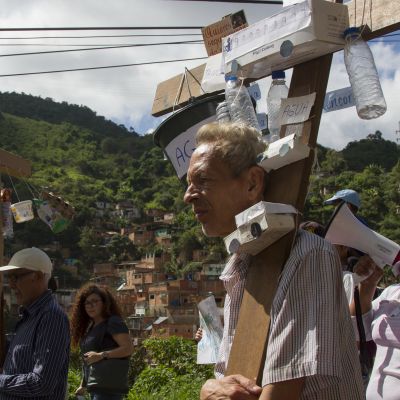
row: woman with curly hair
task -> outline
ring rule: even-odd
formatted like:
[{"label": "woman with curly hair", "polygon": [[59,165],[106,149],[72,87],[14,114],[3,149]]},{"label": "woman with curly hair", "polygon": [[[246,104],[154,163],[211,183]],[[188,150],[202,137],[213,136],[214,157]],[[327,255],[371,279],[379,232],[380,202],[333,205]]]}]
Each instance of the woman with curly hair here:
[{"label": "woman with curly hair", "polygon": [[129,363],[128,358],[132,354],[133,348],[128,329],[121,316],[120,310],[112,294],[106,287],[93,284],[86,284],[77,294],[71,317],[71,327],[72,347],[80,346],[80,350],[83,356],[83,373],[82,382],[75,395],[82,395],[88,390],[92,400],[121,400],[128,389],[127,378]]}]

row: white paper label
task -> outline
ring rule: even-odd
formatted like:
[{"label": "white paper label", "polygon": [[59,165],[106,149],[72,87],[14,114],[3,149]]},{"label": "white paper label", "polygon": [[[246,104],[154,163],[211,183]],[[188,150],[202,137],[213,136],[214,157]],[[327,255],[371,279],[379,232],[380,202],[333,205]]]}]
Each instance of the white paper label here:
[{"label": "white paper label", "polygon": [[165,151],[170,159],[179,178],[180,178],[186,174],[188,169],[191,156],[196,147],[195,144],[195,136],[200,127],[205,124],[215,121],[215,114],[191,127],[186,131],[182,133],[170,142],[165,149]]},{"label": "white paper label", "polygon": [[257,119],[261,130],[267,129],[268,124],[267,120],[267,116],[266,113],[257,113]]},{"label": "white paper label", "polygon": [[299,123],[306,121],[309,117],[311,109],[314,104],[316,96],[316,92],[305,96],[293,97],[282,100],[280,109],[279,118],[281,125]]},{"label": "white paper label", "polygon": [[296,4],[290,7],[285,8],[279,13],[255,23],[246,28],[228,36],[223,39],[223,50],[225,63],[228,63],[247,53],[254,51],[264,51],[266,47],[274,41],[281,38],[298,31],[310,25],[311,21],[311,9],[307,1],[303,1],[302,3]]},{"label": "white paper label", "polygon": [[351,87],[348,87],[337,90],[326,93],[324,104],[323,108],[325,112],[329,112],[338,110],[350,107],[355,106],[355,103]]},{"label": "white paper label", "polygon": [[253,99],[257,101],[261,99],[261,93],[260,88],[258,83],[251,85],[248,87],[248,91],[250,95]]},{"label": "white paper label", "polygon": [[204,91],[208,93],[215,92],[215,91],[225,89],[225,79],[223,66],[222,61],[222,53],[220,53],[215,55],[208,58],[202,80],[201,85]]}]

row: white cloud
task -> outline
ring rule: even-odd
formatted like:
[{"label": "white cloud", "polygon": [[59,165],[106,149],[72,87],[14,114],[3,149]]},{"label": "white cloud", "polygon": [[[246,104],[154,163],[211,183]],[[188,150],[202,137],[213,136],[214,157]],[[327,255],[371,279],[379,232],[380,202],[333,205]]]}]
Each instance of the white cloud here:
[{"label": "white cloud", "polygon": [[[279,10],[279,6],[251,5],[223,3],[150,0],[82,0],[78,1],[64,0],[0,0],[0,15],[2,27],[113,26],[204,26],[214,22],[227,14],[244,8],[248,21],[252,23]],[[189,68],[199,65],[201,61],[152,65],[136,67],[43,75],[0,78],[0,90],[22,92],[48,97],[61,101],[88,106],[99,114],[142,132],[146,132],[156,127],[164,117],[153,118],[150,114],[157,84],[183,71],[185,66]],[[385,138],[395,140],[395,131],[398,127],[398,117],[396,111],[399,107],[400,72],[397,67],[400,63],[400,55],[393,45],[374,44],[372,47],[381,77],[382,86],[388,105],[388,111],[383,117],[374,121],[361,121],[353,108],[324,114],[321,121],[319,140],[322,144],[339,149],[351,140],[359,139],[380,128]],[[0,74],[137,63],[158,60],[198,57],[206,56],[203,45],[173,45],[45,55],[12,57],[1,57]],[[1,39],[5,37],[60,36],[128,34],[133,31],[66,31],[60,32],[1,32],[0,43],[10,42]],[[328,90],[332,90],[349,85],[341,53],[334,55]],[[119,38],[85,39],[85,44],[96,43],[108,44],[150,42],[159,41],[192,40],[193,37],[159,37],[155,38]],[[46,47],[1,47],[3,54],[26,51],[44,51]],[[264,100],[270,83],[270,77],[259,82]],[[62,39],[64,43],[83,43],[77,39]],[[265,112],[265,100],[259,103],[259,108]],[[45,43],[62,43],[55,39]],[[292,71],[288,71],[288,82]],[[157,32],[141,31],[147,34]],[[37,43],[46,42],[41,38]]]}]

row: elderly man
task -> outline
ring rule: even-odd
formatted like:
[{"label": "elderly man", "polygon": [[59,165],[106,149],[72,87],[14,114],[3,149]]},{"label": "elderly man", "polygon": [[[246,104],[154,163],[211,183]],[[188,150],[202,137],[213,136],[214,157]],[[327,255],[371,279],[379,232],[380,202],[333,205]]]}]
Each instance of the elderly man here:
[{"label": "elderly man", "polygon": [[[356,400],[364,398],[355,340],[342,285],[340,263],[335,249],[321,238],[300,230],[290,255],[284,267],[271,310],[271,321],[266,358],[261,387],[242,375],[224,376],[235,331],[247,273],[250,263],[250,255],[237,253],[231,257],[221,276],[227,291],[224,314],[224,333],[216,369],[217,378],[206,382],[201,391],[201,399],[213,400],[232,399],[290,400],[294,399],[343,400]],[[183,199],[190,204],[206,235],[223,237],[236,230],[234,216],[263,199],[266,186],[266,173],[256,162],[256,156],[265,149],[258,132],[252,128],[233,124],[210,124],[202,127],[197,135],[197,147],[192,156],[187,176],[189,186]]]},{"label": "elderly man", "polygon": [[8,351],[0,378],[0,400],[17,400],[29,398],[33,400],[64,400],[66,395],[70,340],[68,319],[47,287],[52,271],[52,264],[50,258],[42,250],[33,247],[24,249],[14,254],[10,261],[8,266],[0,267],[0,271],[7,274],[9,284],[22,308],[22,317],[16,325],[15,334]]}]

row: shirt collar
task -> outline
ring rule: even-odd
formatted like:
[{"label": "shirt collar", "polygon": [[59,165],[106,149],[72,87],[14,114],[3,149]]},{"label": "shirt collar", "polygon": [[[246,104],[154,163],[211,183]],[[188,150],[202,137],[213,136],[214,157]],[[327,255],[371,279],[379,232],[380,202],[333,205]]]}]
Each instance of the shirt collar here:
[{"label": "shirt collar", "polygon": [[241,253],[234,253],[228,261],[220,277],[220,279],[224,281],[228,281],[237,276],[240,278],[245,278],[250,264],[251,258],[251,254]]},{"label": "shirt collar", "polygon": [[23,314],[27,314],[30,315],[35,313],[38,311],[47,303],[52,299],[52,293],[50,290],[46,290],[41,296],[32,303],[26,307],[22,307],[23,313]]}]

